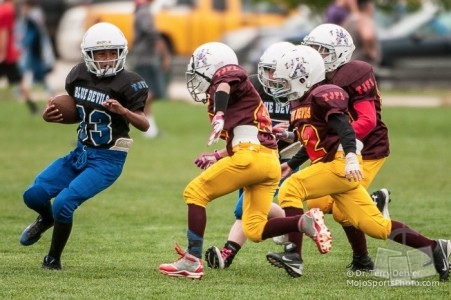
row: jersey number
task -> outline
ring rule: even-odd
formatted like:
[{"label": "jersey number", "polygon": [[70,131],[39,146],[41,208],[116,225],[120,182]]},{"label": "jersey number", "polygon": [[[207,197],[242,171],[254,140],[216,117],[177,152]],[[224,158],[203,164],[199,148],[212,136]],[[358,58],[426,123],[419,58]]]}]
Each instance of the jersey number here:
[{"label": "jersey number", "polygon": [[[86,113],[83,106],[77,105],[77,109],[83,120],[80,124],[78,133],[80,140],[85,141],[88,139],[96,146],[107,144],[111,142],[112,138],[111,117],[106,113],[102,111],[96,110],[92,111],[89,115],[89,118],[86,118]],[[83,121],[87,119],[87,122]]]},{"label": "jersey number", "polygon": [[308,155],[312,162],[314,162],[319,159],[320,159],[325,156],[327,152],[325,151],[323,147],[318,147],[320,140],[317,131],[315,127],[310,125],[307,125],[302,127],[300,134],[299,134],[302,139],[302,143],[306,146],[306,150]]},{"label": "jersey number", "polygon": [[271,120],[270,115],[266,106],[262,102],[259,106],[255,112],[255,121],[259,130],[262,131],[267,132],[271,132],[272,130],[272,124]]}]

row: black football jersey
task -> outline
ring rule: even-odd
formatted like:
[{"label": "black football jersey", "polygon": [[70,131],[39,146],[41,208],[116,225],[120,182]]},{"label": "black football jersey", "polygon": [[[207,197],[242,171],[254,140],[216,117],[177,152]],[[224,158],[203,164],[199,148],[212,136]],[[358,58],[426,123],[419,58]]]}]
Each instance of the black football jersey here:
[{"label": "black football jersey", "polygon": [[125,70],[123,70],[114,76],[100,78],[88,71],[84,62],[74,66],[66,78],[65,88],[68,94],[74,98],[76,103],[78,112],[81,120],[78,129],[78,138],[80,142],[91,147],[106,148],[110,148],[118,138],[129,138],[129,133],[130,129],[128,121],[120,115],[109,111],[101,105],[108,99],[114,99],[120,102],[122,106],[132,111],[143,111],[148,94],[148,87],[144,80],[136,73]]}]

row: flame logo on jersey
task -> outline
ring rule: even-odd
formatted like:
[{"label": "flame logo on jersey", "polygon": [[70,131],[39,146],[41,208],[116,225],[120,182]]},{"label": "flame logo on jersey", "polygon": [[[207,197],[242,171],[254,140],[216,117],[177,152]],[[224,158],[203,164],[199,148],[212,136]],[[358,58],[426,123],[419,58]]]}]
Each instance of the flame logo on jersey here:
[{"label": "flame logo on jersey", "polygon": [[336,29],[336,44],[339,45],[343,45],[347,46],[349,45],[349,41],[348,36],[342,29]]}]

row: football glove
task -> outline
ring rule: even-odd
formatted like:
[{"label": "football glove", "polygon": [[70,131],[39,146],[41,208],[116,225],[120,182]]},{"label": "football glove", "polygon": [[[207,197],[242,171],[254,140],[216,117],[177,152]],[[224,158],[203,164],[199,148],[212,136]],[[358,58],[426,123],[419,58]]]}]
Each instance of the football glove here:
[{"label": "football glove", "polygon": [[281,132],[276,132],[275,134],[277,139],[282,140],[289,143],[293,143],[295,138],[295,136],[294,132],[288,131],[289,130],[285,130]]},{"label": "football glove", "polygon": [[294,132],[286,130],[289,128],[289,123],[287,122],[283,122],[273,126],[273,127],[272,131],[275,135],[278,140],[280,139],[289,143],[293,143],[295,138],[295,136]]},{"label": "football glove", "polygon": [[204,153],[199,156],[195,161],[196,166],[204,170],[206,169],[221,159],[221,157],[217,151],[215,151],[211,153]]},{"label": "football glove", "polygon": [[213,130],[209,138],[207,146],[208,145],[209,146],[213,143],[217,143],[224,126],[224,120],[223,115],[218,115],[218,114],[214,116],[211,123],[213,127]]},{"label": "football glove", "polygon": [[348,153],[346,156],[345,177],[350,181],[359,181],[363,179],[363,175],[361,171],[358,159],[356,154],[354,153]]}]

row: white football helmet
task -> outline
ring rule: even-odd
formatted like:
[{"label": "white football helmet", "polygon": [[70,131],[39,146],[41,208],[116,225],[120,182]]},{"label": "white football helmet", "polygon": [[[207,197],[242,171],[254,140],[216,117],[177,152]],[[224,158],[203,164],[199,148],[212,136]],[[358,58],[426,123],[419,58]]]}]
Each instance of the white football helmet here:
[{"label": "white football helmet", "polygon": [[350,61],[354,50],[356,49],[352,38],[348,31],[339,25],[326,23],[318,26],[311,31],[303,40],[303,44],[315,48],[323,57],[327,73],[335,70],[342,65]]},{"label": "white football helmet", "polygon": [[[102,22],[94,25],[87,30],[82,40],[81,47],[82,56],[89,71],[90,72],[96,74],[98,77],[113,76],[123,69],[125,64],[126,56],[128,52],[127,41],[124,35],[120,29],[111,23]],[[117,59],[110,61],[96,61],[94,58],[94,52],[101,50],[110,50],[112,49],[118,51]],[[112,62],[112,66],[102,67],[99,63]]]},{"label": "white football helmet", "polygon": [[314,85],[324,80],[325,78],[325,69],[324,62],[318,51],[308,46],[302,45],[298,45],[283,53],[281,57],[277,60],[275,71],[271,79],[269,79],[269,85],[268,87],[273,97],[277,99],[285,98],[289,101],[294,101],[300,98]]},{"label": "white football helmet", "polygon": [[284,53],[292,49],[295,45],[289,42],[277,42],[270,45],[264,52],[260,58],[258,65],[258,70],[257,72],[258,78],[264,89],[267,94],[271,95],[271,91],[267,89],[269,87],[268,80],[272,77],[272,73],[274,72],[276,64],[277,59]]},{"label": "white football helmet", "polygon": [[193,53],[188,64],[186,73],[185,73],[187,88],[195,102],[207,102],[206,98],[199,98],[198,94],[205,94],[210,85],[211,80],[218,69],[226,65],[233,64],[238,65],[238,60],[236,54],[230,47],[223,43],[217,42],[209,42],[198,47]]}]

